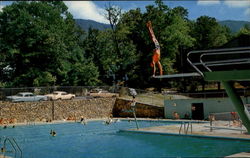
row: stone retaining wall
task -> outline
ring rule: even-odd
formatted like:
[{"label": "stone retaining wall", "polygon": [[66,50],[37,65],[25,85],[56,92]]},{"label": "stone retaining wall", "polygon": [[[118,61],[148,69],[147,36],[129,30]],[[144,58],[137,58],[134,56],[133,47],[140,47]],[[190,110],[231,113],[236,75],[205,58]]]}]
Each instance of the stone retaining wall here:
[{"label": "stone retaining wall", "polygon": [[[57,101],[27,102],[16,103],[1,101],[0,104],[0,124],[34,122],[34,121],[39,122],[47,122],[53,120],[80,120],[81,116],[87,119],[94,118],[106,118],[113,114],[113,117],[133,117],[133,112],[128,112],[125,110],[130,110],[131,101],[122,99],[114,98],[94,98],[96,99],[80,100],[61,100]],[[164,118],[164,108],[140,103],[136,103],[136,113],[137,117],[148,118]]]},{"label": "stone retaining wall", "polygon": [[[136,105],[136,115],[137,117],[148,118],[164,118],[164,107],[159,107],[152,105],[140,103],[137,102]],[[131,102],[130,100],[118,99],[117,97],[113,110],[113,117],[133,117],[133,113],[127,111],[131,110]]]},{"label": "stone retaining wall", "polygon": [[16,103],[8,102],[0,102],[0,120],[2,123],[8,121],[9,123],[22,122],[45,121],[43,122],[54,120],[71,120],[78,119],[82,116],[86,118],[104,118],[110,116],[115,102],[115,98],[95,98],[97,99],[79,100],[61,100],[57,101],[27,102]]}]

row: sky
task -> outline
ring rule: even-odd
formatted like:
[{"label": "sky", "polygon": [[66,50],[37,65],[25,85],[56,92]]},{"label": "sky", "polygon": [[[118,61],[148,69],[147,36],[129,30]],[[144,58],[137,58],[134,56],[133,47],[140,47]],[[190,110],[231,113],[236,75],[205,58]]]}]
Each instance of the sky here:
[{"label": "sky", "polygon": [[[171,8],[178,7],[176,6],[181,6],[187,9],[189,13],[187,17],[191,20],[195,20],[199,17],[204,15],[216,18],[218,21],[225,20],[233,20],[250,21],[250,0],[164,0],[163,3],[167,5]],[[68,6],[69,10],[75,19],[88,19],[104,23],[108,23],[104,16],[105,12],[105,8],[110,5],[114,5],[120,7],[124,13],[125,12],[131,9],[140,8],[142,12],[145,11],[145,6],[150,5],[154,5],[154,1],[134,1],[131,0],[127,1],[64,1],[67,6]],[[12,3],[11,1],[0,1],[0,12],[3,7]]]}]

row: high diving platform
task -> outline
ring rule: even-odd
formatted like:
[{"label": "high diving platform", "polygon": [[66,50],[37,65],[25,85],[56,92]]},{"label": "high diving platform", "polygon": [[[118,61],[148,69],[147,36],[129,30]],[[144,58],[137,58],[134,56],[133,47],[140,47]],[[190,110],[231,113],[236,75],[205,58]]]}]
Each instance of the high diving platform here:
[{"label": "high diving platform", "polygon": [[250,135],[250,115],[240,96],[237,93],[234,86],[236,81],[250,81],[250,47],[238,47],[236,48],[214,49],[208,50],[196,51],[192,51],[187,54],[187,60],[190,64],[199,74],[203,76],[206,81],[220,81],[223,85],[225,89],[241,119],[243,124],[246,128]]},{"label": "high diving platform", "polygon": [[184,77],[199,76],[203,77],[207,81],[220,81],[223,85],[227,93],[235,107],[235,108],[238,113],[243,124],[246,128],[250,135],[250,115],[243,102],[240,96],[236,92],[234,85],[235,82],[240,81],[250,81],[250,47],[238,47],[236,48],[231,48],[217,49],[192,51],[187,54],[187,60],[190,65],[198,72],[196,73],[191,73],[177,74],[157,76],[153,78],[169,78]]}]

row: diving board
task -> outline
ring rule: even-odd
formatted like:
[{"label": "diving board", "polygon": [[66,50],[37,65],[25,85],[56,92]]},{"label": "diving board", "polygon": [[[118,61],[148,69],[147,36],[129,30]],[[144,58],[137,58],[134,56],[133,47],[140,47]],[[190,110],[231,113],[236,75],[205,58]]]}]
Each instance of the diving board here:
[{"label": "diving board", "polygon": [[198,73],[195,72],[191,73],[187,73],[175,74],[165,75],[155,76],[152,78],[176,78],[189,77],[202,76]]}]

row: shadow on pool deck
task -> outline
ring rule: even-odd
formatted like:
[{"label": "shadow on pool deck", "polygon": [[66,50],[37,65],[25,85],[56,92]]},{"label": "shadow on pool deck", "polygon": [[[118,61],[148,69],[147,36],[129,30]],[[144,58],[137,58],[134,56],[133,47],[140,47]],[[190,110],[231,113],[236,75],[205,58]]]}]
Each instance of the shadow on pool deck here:
[{"label": "shadow on pool deck", "polygon": [[220,121],[215,128],[211,131],[210,130],[209,122],[193,123],[192,124],[192,133],[189,125],[189,129],[186,134],[183,130],[184,128],[183,126],[181,131],[180,133],[180,128],[181,124],[162,126],[151,127],[136,129],[123,130],[123,131],[132,132],[148,133],[157,134],[176,135],[188,136],[201,137],[205,137],[229,139],[234,139],[245,140],[250,141],[250,134],[247,134],[243,127],[243,129],[237,128],[232,128],[224,125],[228,122],[224,121]]}]

